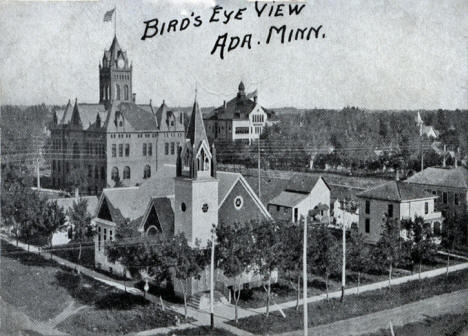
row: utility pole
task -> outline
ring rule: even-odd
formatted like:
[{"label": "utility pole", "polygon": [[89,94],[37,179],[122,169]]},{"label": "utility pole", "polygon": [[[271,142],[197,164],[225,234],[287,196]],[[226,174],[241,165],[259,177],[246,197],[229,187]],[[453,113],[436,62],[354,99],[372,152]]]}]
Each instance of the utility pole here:
[{"label": "utility pole", "polygon": [[341,302],[345,301],[344,300],[344,294],[346,282],[346,224],[346,215],[345,211],[347,207],[347,203],[346,200],[342,200],[341,203],[343,221],[342,222],[342,243],[343,247],[342,266],[342,276],[341,297]]},{"label": "utility pole", "polygon": [[211,254],[210,277],[210,314],[211,330],[214,330],[214,263],[215,241],[215,226],[213,223],[212,231],[212,235]]},{"label": "utility pole", "polygon": [[259,135],[258,142],[258,196],[260,200],[261,198],[261,181],[260,164],[260,137]]},{"label": "utility pole", "polygon": [[308,213],[304,222],[304,227],[303,234],[304,232],[303,241],[303,310],[304,336],[308,336],[308,316],[307,293],[307,234],[308,218],[309,216]]}]

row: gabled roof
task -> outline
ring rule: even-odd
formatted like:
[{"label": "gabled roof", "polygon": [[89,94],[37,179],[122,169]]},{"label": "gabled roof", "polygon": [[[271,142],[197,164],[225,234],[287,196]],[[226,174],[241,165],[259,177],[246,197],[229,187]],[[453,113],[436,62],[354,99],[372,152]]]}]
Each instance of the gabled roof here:
[{"label": "gabled roof", "polygon": [[379,200],[400,202],[403,201],[408,201],[420,199],[438,198],[417,186],[407,183],[399,181],[391,181],[367,190],[356,195],[361,198],[375,199]]},{"label": "gabled roof", "polygon": [[300,193],[287,191],[282,191],[281,193],[270,201],[269,204],[282,206],[289,207],[293,207],[302,201],[307,198],[308,195],[304,193]]},{"label": "gabled roof", "polygon": [[80,103],[76,101],[73,106],[69,101],[65,109],[62,113],[60,109],[57,112],[57,119],[59,125],[71,125],[69,124],[79,125],[80,124],[85,131],[96,126],[95,126],[97,115],[99,115],[101,122],[101,128],[103,125],[107,118],[108,112],[103,104],[96,104]]},{"label": "gabled roof", "polygon": [[356,195],[366,190],[364,188],[345,186],[347,185],[342,185],[330,184],[330,197],[332,201],[337,200],[356,200],[358,196]]},{"label": "gabled roof", "polygon": [[322,177],[320,176],[314,176],[306,174],[295,174],[289,181],[285,189],[286,191],[302,193],[310,193],[318,181]]},{"label": "gabled roof", "polygon": [[157,130],[158,128],[154,114],[144,109],[133,103],[127,102],[121,102],[118,107],[118,109],[123,116],[130,125],[136,130]]},{"label": "gabled roof", "polygon": [[152,198],[142,219],[139,225],[138,230],[143,233],[145,222],[147,221],[148,217],[154,208],[160,227],[161,233],[168,236],[172,236],[174,233],[174,217],[173,204],[168,197],[159,197],[155,198]]},{"label": "gabled roof", "polygon": [[198,147],[203,140],[208,144],[208,142],[204,125],[203,119],[197,100],[194,101],[193,107],[189,126],[187,132],[186,138],[190,139],[192,146]]},{"label": "gabled roof", "polygon": [[156,172],[155,175],[144,182],[138,187],[112,188],[104,189],[101,198],[106,198],[110,205],[120,213],[112,217],[129,219],[131,221],[143,216],[149,201],[153,198],[162,197],[166,197],[174,194],[174,181],[175,171],[174,167],[164,166]]},{"label": "gabled roof", "polygon": [[406,182],[411,183],[418,184],[422,184],[447,187],[468,189],[468,169],[464,167],[451,168],[447,168],[429,167],[407,179]]},{"label": "gabled roof", "polygon": [[[185,130],[183,125],[178,118],[181,114],[174,111],[165,104],[164,100],[161,105],[155,113],[156,120],[160,131],[183,131]],[[174,121],[174,125],[169,124],[172,121]]]}]

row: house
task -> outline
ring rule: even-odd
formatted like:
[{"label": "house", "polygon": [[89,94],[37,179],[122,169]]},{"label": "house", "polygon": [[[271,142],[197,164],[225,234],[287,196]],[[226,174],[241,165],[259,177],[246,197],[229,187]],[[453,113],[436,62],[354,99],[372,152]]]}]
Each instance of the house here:
[{"label": "house", "polygon": [[268,202],[268,212],[278,221],[285,221],[297,223],[303,215],[305,219],[309,212],[321,204],[327,206],[327,210],[321,209],[321,217],[329,217],[330,195],[330,188],[321,176],[315,176],[307,174],[295,174],[288,182],[287,186],[280,194]]},{"label": "house", "polygon": [[[167,165],[139,186],[119,188],[104,189],[99,201],[97,216],[93,220],[97,233],[95,240],[95,256],[96,268],[124,275],[125,271],[121,264],[109,262],[105,254],[105,246],[107,242],[115,240],[115,233],[120,225],[127,225],[143,234],[169,236],[183,232],[190,245],[195,247],[198,242],[204,247],[211,238],[212,225],[231,225],[236,222],[243,223],[254,220],[262,221],[272,219],[266,208],[241,174],[228,172],[217,171],[215,147],[209,145],[198,103],[195,101],[186,138],[178,149],[176,165]],[[208,290],[208,273],[204,272],[200,280],[192,279],[191,294]],[[253,281],[251,275],[245,278],[246,282]],[[226,286],[227,279],[221,286]]]},{"label": "house", "polygon": [[76,98],[73,104],[70,100],[64,109],[55,109],[51,129],[51,145],[47,152],[51,165],[51,180],[54,188],[69,190],[79,184],[81,194],[99,194],[105,187],[122,186],[134,186],[141,183],[166,164],[175,164],[177,146],[183,142],[185,132],[182,113],[171,109],[163,102],[159,108],[154,107],[151,101],[147,104],[136,104],[136,96],[133,92],[133,66],[115,36],[109,49],[105,50],[99,68],[99,103],[81,103]]},{"label": "house", "polygon": [[450,216],[455,216],[467,211],[468,207],[468,169],[465,167],[429,167],[407,179],[406,182],[418,188],[438,197],[435,202],[435,209],[442,212],[443,217]]},{"label": "house", "polygon": [[95,196],[82,196],[76,195],[72,198],[64,198],[48,199],[48,202],[57,202],[57,205],[63,209],[66,215],[66,220],[64,224],[53,234],[52,239],[52,246],[65,244],[70,241],[69,234],[68,235],[69,230],[73,228],[71,223],[69,222],[68,213],[69,210],[72,209],[74,203],[82,200],[86,200],[87,204],[87,212],[91,217],[95,216],[96,210],[98,203],[98,198]]},{"label": "house", "polygon": [[251,94],[246,94],[243,82],[240,82],[237,95],[228,102],[224,101],[223,105],[215,109],[204,117],[207,135],[210,143],[216,140],[241,141],[249,144],[253,141],[259,138],[265,126],[270,126],[276,119],[274,112],[263,107],[258,102],[258,95],[256,91]]},{"label": "house", "polygon": [[338,185],[330,184],[331,192],[330,211],[331,211],[330,215],[332,219],[332,225],[340,228],[344,224],[348,231],[354,225],[358,226],[359,220],[359,200],[356,195],[366,189],[361,188],[342,185]]},{"label": "house", "polygon": [[382,232],[384,223],[386,218],[401,220],[409,219],[413,220],[418,216],[423,218],[425,222],[430,224],[435,234],[440,234],[443,218],[441,213],[434,210],[434,202],[437,196],[427,192],[411,184],[399,181],[390,181],[357,194],[360,201],[359,220],[359,224],[358,228],[368,242],[375,243],[379,240]]}]

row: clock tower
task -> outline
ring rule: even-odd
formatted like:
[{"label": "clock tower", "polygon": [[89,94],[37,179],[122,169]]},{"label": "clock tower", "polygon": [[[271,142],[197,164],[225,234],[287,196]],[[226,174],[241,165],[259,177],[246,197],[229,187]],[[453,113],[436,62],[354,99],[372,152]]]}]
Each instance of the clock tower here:
[{"label": "clock tower", "polygon": [[211,238],[211,229],[218,224],[218,180],[216,177],[216,155],[214,145],[210,148],[203,122],[203,118],[197,101],[195,100],[185,142],[178,150],[176,165],[175,190],[174,201],[174,230],[176,234],[182,232],[191,246],[195,246],[197,241],[204,247]]},{"label": "clock tower", "polygon": [[116,36],[114,36],[110,49],[105,51],[102,60],[102,64],[99,65],[100,93],[100,103],[107,104],[115,101],[118,102],[133,102],[132,85],[132,66],[129,62],[126,51],[123,51],[119,44]]}]

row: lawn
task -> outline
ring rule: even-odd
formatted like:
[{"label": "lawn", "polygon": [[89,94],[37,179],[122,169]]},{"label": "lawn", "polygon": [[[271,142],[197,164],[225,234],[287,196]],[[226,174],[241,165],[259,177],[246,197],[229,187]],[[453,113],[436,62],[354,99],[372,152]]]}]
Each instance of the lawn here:
[{"label": "lawn", "polygon": [[[54,262],[19,249],[1,240],[1,291],[2,299],[35,320],[46,322],[61,313],[69,304],[74,302],[76,306],[87,306],[58,325],[58,329],[68,333],[84,335],[104,334],[115,335],[173,325],[175,324],[177,314],[168,310],[162,311],[159,306],[148,301],[141,297],[126,293],[83,275],[76,275],[73,271],[63,267]],[[180,322],[185,323],[184,318],[179,315]]]},{"label": "lawn", "polygon": [[[394,286],[390,289],[385,289],[368,292],[357,295],[346,296],[344,303],[342,303],[337,299],[332,299],[308,304],[309,324],[310,327],[328,323],[392,308],[433,296],[458,290],[468,288],[468,270],[451,273],[447,279],[445,275],[429,279],[425,279],[420,282],[416,281]],[[277,333],[295,330],[302,328],[303,318],[302,310],[297,311],[293,308],[284,311],[287,317],[285,320],[279,312],[273,312],[268,319],[263,315],[259,315],[253,316],[239,320],[237,327],[252,332],[256,334]],[[235,325],[235,321],[229,321],[230,324]]]},{"label": "lawn", "polygon": [[[256,288],[246,289],[241,292],[241,298],[238,305],[245,308],[258,308],[266,305],[266,294],[263,287],[254,287]],[[280,280],[280,283],[272,284],[272,298],[275,303],[279,303],[296,300],[297,296],[296,287],[296,283],[292,286],[289,281]],[[312,296],[324,294],[326,290],[325,282],[323,278],[310,274],[308,276],[308,296]],[[377,282],[388,280],[388,274],[372,274],[362,273],[360,277],[360,286]],[[330,278],[328,284],[330,293],[341,289],[341,273]],[[347,271],[346,278],[346,284],[348,288],[353,287],[357,287],[357,273],[349,271]],[[442,259],[436,258],[433,264],[427,265],[423,265],[422,271],[444,267],[445,263]],[[391,277],[395,278],[410,275],[411,271],[395,268]],[[460,261],[452,261],[452,265]],[[302,299],[302,291],[301,296]]]},{"label": "lawn", "polygon": [[[393,328],[395,335],[402,336],[431,336],[448,335],[452,336],[468,334],[468,313],[463,313],[465,314],[447,315],[440,316],[433,318],[428,318],[424,321]],[[386,336],[392,334],[388,328],[387,330],[379,330],[378,332],[366,335],[364,336]]]}]

